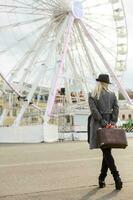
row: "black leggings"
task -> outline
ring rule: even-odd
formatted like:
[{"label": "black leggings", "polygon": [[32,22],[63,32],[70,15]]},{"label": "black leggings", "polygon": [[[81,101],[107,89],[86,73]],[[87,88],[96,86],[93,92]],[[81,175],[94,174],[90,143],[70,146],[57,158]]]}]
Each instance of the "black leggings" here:
[{"label": "black leggings", "polygon": [[101,169],[101,174],[102,178],[105,178],[107,174],[108,169],[110,169],[112,175],[113,174],[114,176],[118,174],[117,168],[116,168],[115,164],[114,159],[111,153],[111,148],[107,148],[105,149],[101,149],[103,153],[103,157]]}]

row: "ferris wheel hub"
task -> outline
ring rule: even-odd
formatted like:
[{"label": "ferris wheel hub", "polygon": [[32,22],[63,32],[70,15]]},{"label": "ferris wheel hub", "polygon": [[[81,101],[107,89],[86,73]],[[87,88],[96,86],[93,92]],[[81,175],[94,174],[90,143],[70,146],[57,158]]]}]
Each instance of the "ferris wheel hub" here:
[{"label": "ferris wheel hub", "polygon": [[72,4],[72,12],[75,18],[80,19],[82,18],[84,13],[84,9],[82,3],[78,0],[74,0]]}]

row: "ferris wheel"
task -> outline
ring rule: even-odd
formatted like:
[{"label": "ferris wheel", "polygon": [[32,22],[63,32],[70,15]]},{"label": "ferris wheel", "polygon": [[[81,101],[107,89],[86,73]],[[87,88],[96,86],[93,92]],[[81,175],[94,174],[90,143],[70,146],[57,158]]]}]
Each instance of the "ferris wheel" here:
[{"label": "ferris wheel", "polygon": [[[6,83],[23,101],[19,112],[13,124],[15,126],[19,125],[24,114],[29,105],[33,105],[34,109],[40,109],[36,105],[32,104],[32,99],[38,87],[46,87],[49,91],[49,95],[46,108],[44,114],[44,121],[47,122],[50,118],[55,100],[57,89],[67,82],[67,87],[70,89],[72,83],[80,90],[88,92],[92,81],[99,73],[109,73],[117,86],[130,104],[133,104],[121,83],[121,77],[126,69],[127,49],[127,31],[124,11],[122,1],[118,0],[48,0],[5,0],[7,1],[0,0],[0,65],[1,77]],[[7,114],[7,110],[5,108],[0,120],[3,121]],[[27,91],[27,85],[30,85],[29,89]]]}]

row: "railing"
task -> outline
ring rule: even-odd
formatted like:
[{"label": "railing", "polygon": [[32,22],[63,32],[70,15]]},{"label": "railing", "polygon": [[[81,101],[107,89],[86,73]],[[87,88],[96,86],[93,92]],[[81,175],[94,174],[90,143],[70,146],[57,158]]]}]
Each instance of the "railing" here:
[{"label": "railing", "polygon": [[129,120],[128,122],[123,124],[122,127],[126,132],[133,132],[133,120]]},{"label": "railing", "polygon": [[133,125],[126,124],[125,126],[125,124],[121,127],[127,132],[133,132]]}]

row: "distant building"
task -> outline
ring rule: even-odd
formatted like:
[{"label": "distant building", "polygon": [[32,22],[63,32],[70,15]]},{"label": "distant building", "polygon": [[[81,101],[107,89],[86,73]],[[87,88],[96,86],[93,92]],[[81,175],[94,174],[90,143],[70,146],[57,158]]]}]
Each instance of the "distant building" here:
[{"label": "distant building", "polygon": [[119,103],[120,110],[119,115],[120,120],[124,121],[133,120],[133,109],[131,109],[130,105],[127,104],[125,100],[120,100]]}]

